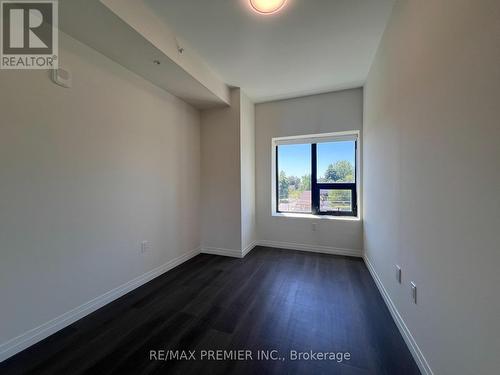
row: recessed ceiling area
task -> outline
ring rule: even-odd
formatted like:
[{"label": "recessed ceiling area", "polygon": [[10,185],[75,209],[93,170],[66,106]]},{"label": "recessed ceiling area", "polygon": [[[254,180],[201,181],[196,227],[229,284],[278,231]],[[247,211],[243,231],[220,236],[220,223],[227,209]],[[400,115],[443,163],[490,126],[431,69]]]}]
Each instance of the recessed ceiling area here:
[{"label": "recessed ceiling area", "polygon": [[274,14],[266,15],[258,14],[251,6],[249,0],[144,0],[157,16],[164,20],[211,68],[227,85],[240,87],[256,102],[275,100],[362,86],[365,80],[395,0],[288,0],[283,8]]}]

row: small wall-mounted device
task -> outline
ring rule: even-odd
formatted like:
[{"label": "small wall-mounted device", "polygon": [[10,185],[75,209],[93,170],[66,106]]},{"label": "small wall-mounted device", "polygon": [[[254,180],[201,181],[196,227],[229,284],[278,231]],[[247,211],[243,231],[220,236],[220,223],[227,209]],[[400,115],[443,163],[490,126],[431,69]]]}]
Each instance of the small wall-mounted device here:
[{"label": "small wall-mounted device", "polygon": [[52,72],[52,78],[53,82],[60,86],[67,88],[71,88],[72,86],[72,75],[70,71],[65,69],[60,68],[58,69],[53,69]]},{"label": "small wall-mounted device", "polygon": [[152,247],[151,242],[146,240],[145,240],[141,242],[141,253],[145,253],[150,251]]},{"label": "small wall-mounted device", "polygon": [[175,40],[178,52],[180,53],[178,54],[183,54],[185,50],[180,44],[178,40],[177,39],[176,37]]},{"label": "small wall-mounted device", "polygon": [[416,285],[413,281],[410,283],[411,289],[411,293],[413,302],[416,304],[417,304],[417,289]]},{"label": "small wall-mounted device", "polygon": [[397,283],[401,283],[401,267],[399,265],[395,265],[396,273],[396,280],[399,282]]}]

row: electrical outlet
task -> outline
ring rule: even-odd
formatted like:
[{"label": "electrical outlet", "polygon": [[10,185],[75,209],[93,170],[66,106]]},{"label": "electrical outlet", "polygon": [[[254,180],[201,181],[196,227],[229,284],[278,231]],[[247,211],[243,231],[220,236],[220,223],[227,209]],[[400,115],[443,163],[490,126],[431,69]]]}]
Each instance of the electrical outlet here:
[{"label": "electrical outlet", "polygon": [[399,265],[395,265],[396,273],[396,279],[401,285],[402,278],[401,271],[401,267]]},{"label": "electrical outlet", "polygon": [[150,251],[151,249],[151,243],[149,241],[145,240],[141,242],[141,253],[145,253]]},{"label": "electrical outlet", "polygon": [[312,223],[311,226],[312,231],[316,231],[317,227],[317,223]]},{"label": "electrical outlet", "polygon": [[410,283],[411,289],[411,293],[414,304],[417,304],[417,289],[416,285],[413,281]]}]

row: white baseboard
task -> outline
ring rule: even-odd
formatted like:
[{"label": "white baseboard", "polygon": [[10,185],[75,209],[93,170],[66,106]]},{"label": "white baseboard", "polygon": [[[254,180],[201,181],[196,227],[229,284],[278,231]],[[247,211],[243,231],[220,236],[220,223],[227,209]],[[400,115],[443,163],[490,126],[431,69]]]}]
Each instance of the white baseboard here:
[{"label": "white baseboard", "polygon": [[201,253],[231,257],[238,258],[243,258],[242,251],[240,250],[229,249],[210,247],[203,247],[201,251]]},{"label": "white baseboard", "polygon": [[31,346],[89,314],[146,283],[177,266],[192,258],[200,253],[200,249],[197,248],[170,261],[152,270],[93,299],[51,320],[16,337],[0,345],[0,362]]},{"label": "white baseboard", "polygon": [[244,257],[254,248],[258,245],[258,241],[256,240],[252,242],[246,247],[246,248],[242,250],[242,257]]},{"label": "white baseboard", "polygon": [[323,253],[328,254],[349,256],[356,257],[362,257],[362,250],[347,249],[316,245],[303,244],[286,242],[276,241],[262,240],[257,241],[257,245],[276,248],[295,250],[311,252]]},{"label": "white baseboard", "polygon": [[264,246],[292,250],[296,250],[329,254],[358,257],[362,257],[362,251],[360,250],[346,249],[316,245],[301,244],[295,243],[264,240],[256,240],[244,249],[240,251],[240,250],[229,249],[210,247],[203,247],[201,251],[202,253],[216,255],[240,258],[244,258],[251,250],[257,246]]},{"label": "white baseboard", "polygon": [[367,256],[365,254],[363,258],[371,275],[375,282],[396,324],[419,368],[422,373],[426,375],[432,375],[434,374],[423,354],[396,307],[382,283],[379,277]]},{"label": "white baseboard", "polygon": [[244,258],[258,243],[258,241],[254,241],[248,245],[245,249],[241,250],[228,249],[212,247],[203,247],[201,251],[201,253],[223,256],[238,258]]}]

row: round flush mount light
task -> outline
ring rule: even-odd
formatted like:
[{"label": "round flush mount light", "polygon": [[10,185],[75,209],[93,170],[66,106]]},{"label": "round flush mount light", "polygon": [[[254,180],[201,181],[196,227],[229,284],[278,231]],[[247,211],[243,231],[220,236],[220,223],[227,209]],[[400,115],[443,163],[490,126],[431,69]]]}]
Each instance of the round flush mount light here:
[{"label": "round flush mount light", "polygon": [[249,0],[252,7],[256,12],[267,15],[275,13],[282,9],[285,4],[287,0]]}]

